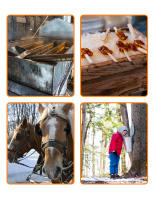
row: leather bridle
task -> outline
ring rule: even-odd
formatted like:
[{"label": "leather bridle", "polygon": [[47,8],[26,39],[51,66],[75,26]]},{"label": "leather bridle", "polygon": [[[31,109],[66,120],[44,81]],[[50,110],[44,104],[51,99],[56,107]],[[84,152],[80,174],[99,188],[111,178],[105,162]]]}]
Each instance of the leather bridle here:
[{"label": "leather bridle", "polygon": [[[46,148],[49,147],[53,147],[57,149],[62,153],[63,159],[63,166],[68,166],[67,169],[63,170],[62,172],[61,179],[62,183],[68,183],[73,177],[73,160],[72,160],[68,162],[67,161],[67,153],[68,141],[68,137],[70,133],[71,135],[71,129],[70,124],[67,119],[63,118],[57,114],[53,111],[49,116],[52,117],[56,117],[61,118],[61,119],[66,121],[67,123],[66,140],[67,141],[63,142],[54,139],[50,139],[43,143],[42,144],[41,146],[43,154],[44,154]],[[37,128],[37,129],[40,133],[41,135],[42,133],[42,132],[40,128],[41,123],[42,123],[49,117],[47,116],[44,120],[36,124]],[[64,181],[63,179],[63,175],[68,176],[67,181]]]},{"label": "leather bridle", "polygon": [[46,151],[44,150],[48,147],[52,147],[57,148],[62,154],[64,159],[66,157],[67,153],[67,145],[68,147],[67,143],[67,139],[66,142],[62,142],[54,139],[49,139],[49,140],[43,143],[42,144],[42,149],[44,153]]},{"label": "leather bridle", "polygon": [[[59,141],[54,139],[50,139],[42,143],[41,147],[43,152],[45,152],[45,149],[48,147],[53,147],[58,149],[62,154],[64,159],[66,158],[67,154],[68,140],[68,136],[71,132],[70,124],[69,124],[68,120],[63,118],[56,114],[53,113],[49,116],[52,117],[56,117],[60,118],[65,121],[67,122],[67,128],[66,137],[66,141],[64,142]],[[40,129],[41,122],[42,123],[48,118],[45,118],[45,119],[37,124],[35,125],[39,126]],[[41,129],[38,131],[42,132]]]},{"label": "leather bridle", "polygon": [[[18,144],[11,143],[11,145],[16,147],[16,150],[15,150],[8,148],[9,153],[10,152],[14,152],[14,155],[12,160],[14,161],[12,162],[17,162],[16,159],[17,161],[17,156],[21,157],[22,155],[20,152],[24,147],[28,145],[31,149],[31,147],[30,134],[28,129],[19,128],[19,130],[25,131],[24,132],[22,135],[20,132],[21,137],[22,137]],[[26,136],[26,141],[23,145],[23,140]]]}]

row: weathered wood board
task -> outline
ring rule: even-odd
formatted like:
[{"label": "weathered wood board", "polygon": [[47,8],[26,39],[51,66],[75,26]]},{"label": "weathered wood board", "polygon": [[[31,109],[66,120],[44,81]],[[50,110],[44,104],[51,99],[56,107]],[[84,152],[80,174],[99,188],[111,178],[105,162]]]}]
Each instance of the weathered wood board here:
[{"label": "weathered wood board", "polygon": [[112,62],[108,64],[104,65],[100,63],[100,64],[94,66],[94,67],[81,70],[81,83],[82,95],[85,96],[119,96],[123,95],[128,96],[134,93],[142,91],[147,90],[147,56],[145,56],[139,55],[139,58],[135,58],[131,57],[133,61],[133,64],[129,62],[122,58],[120,63],[119,61],[119,65],[116,63]]}]

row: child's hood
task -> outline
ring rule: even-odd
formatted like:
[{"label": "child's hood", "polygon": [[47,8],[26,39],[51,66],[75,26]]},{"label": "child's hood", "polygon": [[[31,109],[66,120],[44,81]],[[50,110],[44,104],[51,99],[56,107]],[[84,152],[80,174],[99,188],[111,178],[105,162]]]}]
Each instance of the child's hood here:
[{"label": "child's hood", "polygon": [[120,127],[118,131],[120,135],[121,133],[122,135],[122,132],[126,130],[127,132],[128,130],[126,126],[121,126],[123,127]]}]

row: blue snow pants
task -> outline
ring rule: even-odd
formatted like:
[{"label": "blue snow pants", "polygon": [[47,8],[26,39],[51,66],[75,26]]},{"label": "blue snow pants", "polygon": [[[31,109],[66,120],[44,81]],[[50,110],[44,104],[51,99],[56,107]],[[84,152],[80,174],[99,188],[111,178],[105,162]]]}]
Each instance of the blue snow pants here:
[{"label": "blue snow pants", "polygon": [[110,162],[110,174],[114,174],[118,173],[118,168],[120,156],[118,155],[116,155],[112,153],[109,154]]}]

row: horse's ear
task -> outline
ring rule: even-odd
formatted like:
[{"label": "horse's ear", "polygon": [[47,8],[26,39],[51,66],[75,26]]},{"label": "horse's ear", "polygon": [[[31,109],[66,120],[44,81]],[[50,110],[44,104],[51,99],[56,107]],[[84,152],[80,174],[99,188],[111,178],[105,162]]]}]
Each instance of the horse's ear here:
[{"label": "horse's ear", "polygon": [[43,104],[39,104],[38,111],[40,112],[41,116],[45,108],[41,105]]},{"label": "horse's ear", "polygon": [[27,126],[27,121],[26,117],[25,117],[22,123],[23,128],[26,128]]},{"label": "horse's ear", "polygon": [[68,103],[66,104],[62,107],[65,113],[68,114],[68,113],[72,106],[72,103]]}]

